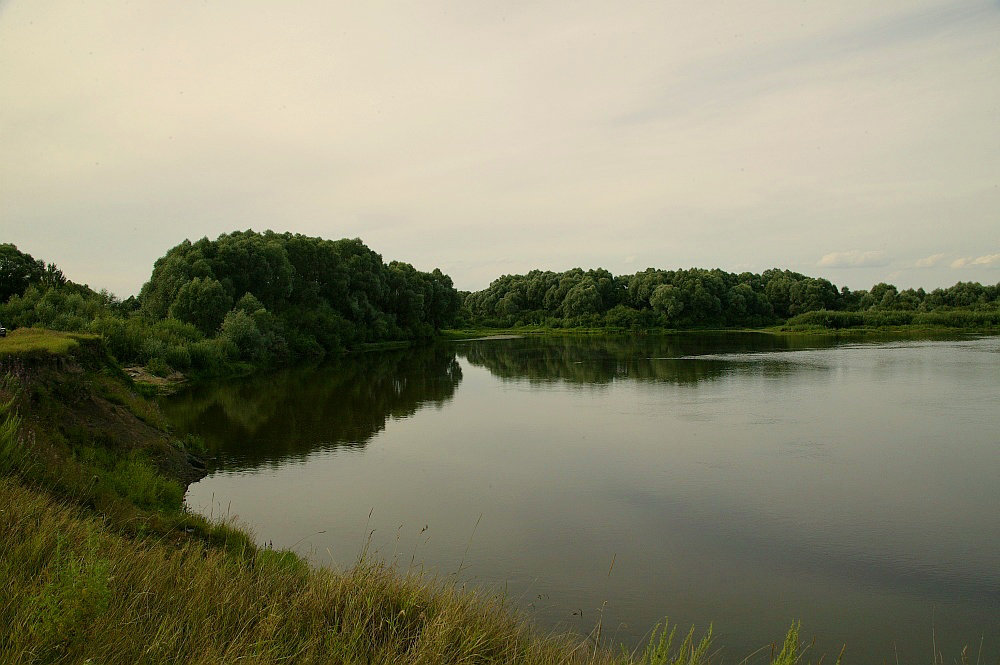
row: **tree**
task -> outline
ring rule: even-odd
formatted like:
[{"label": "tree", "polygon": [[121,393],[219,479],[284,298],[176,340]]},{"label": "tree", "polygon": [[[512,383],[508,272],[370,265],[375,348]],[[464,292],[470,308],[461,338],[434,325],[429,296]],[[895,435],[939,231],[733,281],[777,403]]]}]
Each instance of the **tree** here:
[{"label": "tree", "polygon": [[[215,333],[231,303],[239,299],[236,308],[252,315],[270,350],[285,344],[292,355],[316,353],[317,349],[332,351],[360,342],[427,337],[436,329],[451,324],[457,314],[461,301],[449,278],[438,270],[431,273],[418,271],[408,264],[385,265],[380,256],[357,239],[328,240],[287,233],[243,231],[220,235],[216,240],[183,241],[156,262],[151,278],[139,294],[143,312],[155,320],[169,314],[194,322],[208,334]],[[220,297],[202,302],[208,295],[205,284],[219,284],[228,301]]]},{"label": "tree", "polygon": [[234,309],[226,314],[220,328],[220,337],[231,343],[237,350],[240,358],[244,360],[252,360],[263,354],[265,340],[251,315],[242,309]]},{"label": "tree", "polygon": [[682,296],[680,290],[672,285],[664,284],[655,288],[650,298],[650,303],[654,310],[663,314],[667,317],[668,325],[677,325],[681,315],[685,308],[685,304]]},{"label": "tree", "polygon": [[196,277],[185,284],[179,289],[175,298],[169,309],[169,316],[194,325],[206,335],[213,335],[218,329],[230,308],[231,300],[220,282],[214,279]]},{"label": "tree", "polygon": [[563,309],[565,317],[576,317],[598,313],[601,309],[601,298],[597,288],[592,279],[588,278],[577,283],[568,291],[563,301]]},{"label": "tree", "polygon": [[[34,259],[31,255],[19,251],[15,245],[5,243],[0,245],[0,303],[6,302],[11,296],[23,294],[26,289],[30,284],[42,281],[46,274],[47,269],[43,261]],[[50,264],[49,266],[50,274],[57,273],[61,278],[63,274]],[[66,282],[63,277],[62,282]]]},{"label": "tree", "polygon": [[878,283],[871,288],[866,295],[861,298],[860,305],[862,309],[892,309],[898,294],[897,286],[885,283]]}]

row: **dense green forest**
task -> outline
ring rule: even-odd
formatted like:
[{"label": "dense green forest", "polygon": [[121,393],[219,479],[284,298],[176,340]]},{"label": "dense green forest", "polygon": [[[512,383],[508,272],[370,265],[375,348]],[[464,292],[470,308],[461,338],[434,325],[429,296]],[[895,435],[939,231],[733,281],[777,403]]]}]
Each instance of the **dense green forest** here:
[{"label": "dense green forest", "polygon": [[101,334],[119,362],[141,364],[162,375],[174,370],[208,374],[225,372],[236,363],[267,365],[337,352],[373,343],[430,339],[441,329],[453,326],[501,327],[529,326],[640,329],[738,328],[772,326],[843,328],[864,326],[927,325],[975,328],[1000,326],[1000,286],[963,281],[943,290],[905,289],[879,282],[869,290],[839,289],[828,280],[785,270],[735,274],[716,269],[648,270],[617,277],[605,269],[531,272],[525,275],[504,275],[479,292],[460,293],[440,270],[422,272],[403,262],[386,262],[358,239],[329,240],[288,233],[242,231],[176,245],[154,264],[151,276],[138,295],[125,300],[68,280],[59,268],[24,253],[11,244],[0,244],[0,322],[9,327],[41,326],[57,330]]},{"label": "dense green forest", "polygon": [[698,328],[762,327],[781,323],[838,327],[920,324],[976,327],[1000,325],[1000,285],[989,286],[963,281],[943,290],[908,289],[901,291],[891,284],[880,283],[867,290],[839,289],[829,281],[786,270],[772,269],[759,274],[746,272],[738,274],[697,268],[678,270],[648,269],[631,275],[615,276],[603,269],[587,270],[577,268],[561,273],[535,270],[525,275],[505,275],[494,281],[487,289],[466,295],[464,303],[469,323],[481,326],[511,327],[526,325],[542,325],[554,327],[674,328]]},{"label": "dense green forest", "polygon": [[56,266],[37,260],[10,244],[0,245],[0,322],[9,327],[41,326],[62,331],[100,333],[119,362],[145,364],[158,373],[193,370],[213,374],[238,361],[261,365],[336,352],[368,343],[426,339],[453,322],[462,301],[450,278],[436,269],[428,274],[399,261],[388,263],[357,239],[329,240],[285,233],[244,231],[225,234],[214,240],[183,241],[155,263],[151,276],[138,295],[122,301],[106,291],[99,292],[67,280]]}]

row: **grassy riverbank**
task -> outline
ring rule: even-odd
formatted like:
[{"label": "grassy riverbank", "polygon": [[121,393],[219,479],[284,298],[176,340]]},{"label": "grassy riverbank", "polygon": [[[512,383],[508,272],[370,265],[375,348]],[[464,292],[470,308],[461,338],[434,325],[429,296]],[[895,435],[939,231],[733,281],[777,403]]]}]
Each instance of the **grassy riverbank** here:
[{"label": "grassy riverbank", "polygon": [[571,638],[541,638],[515,618],[497,597],[485,596],[429,579],[404,578],[377,564],[360,564],[349,571],[311,570],[295,555],[246,547],[227,551],[196,538],[126,537],[109,530],[100,516],[7,478],[0,480],[0,536],[7,545],[0,556],[3,598],[0,623],[9,629],[0,640],[0,660],[6,663],[92,662],[109,663],[280,663],[377,663],[608,663],[614,661],[608,653],[595,653]]},{"label": "grassy riverbank", "polygon": [[821,335],[839,338],[857,339],[872,336],[934,337],[961,334],[1000,334],[1000,325],[948,325],[921,319],[911,323],[878,323],[875,317],[861,317],[857,325],[824,325],[817,316],[800,319],[796,318],[785,324],[756,328],[720,328],[686,329],[654,328],[637,330],[625,328],[559,327],[535,325],[506,328],[488,327],[468,327],[441,331],[442,339],[457,341],[513,336],[518,337],[544,336],[553,337],[573,335],[689,335],[754,333],[783,336],[792,335]]}]

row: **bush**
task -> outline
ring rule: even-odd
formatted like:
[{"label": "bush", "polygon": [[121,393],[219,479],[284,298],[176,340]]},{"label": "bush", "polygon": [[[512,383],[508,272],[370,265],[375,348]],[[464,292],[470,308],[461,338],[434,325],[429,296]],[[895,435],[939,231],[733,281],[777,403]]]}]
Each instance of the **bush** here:
[{"label": "bush", "polygon": [[165,377],[171,373],[171,368],[162,357],[156,356],[149,359],[146,364],[146,367],[149,372],[160,377]]},{"label": "bush", "polygon": [[807,326],[818,326],[829,329],[838,329],[860,327],[880,327],[914,325],[941,326],[957,328],[970,328],[996,326],[1000,325],[1000,310],[991,309],[969,310],[938,310],[927,312],[912,310],[881,310],[872,309],[864,311],[838,311],[818,310],[798,315],[789,319],[785,326],[800,328]]},{"label": "bush", "polygon": [[166,348],[165,355],[165,362],[175,369],[182,370],[191,367],[191,356],[187,347],[178,345],[171,345]]},{"label": "bush", "polygon": [[221,325],[220,337],[231,343],[237,350],[238,358],[245,360],[257,359],[262,355],[264,347],[264,340],[252,316],[242,309],[229,311]]},{"label": "bush", "polygon": [[208,373],[213,373],[222,369],[227,364],[227,356],[225,348],[225,343],[218,340],[210,340],[206,339],[194,343],[188,347],[190,361],[190,366],[195,369]]}]

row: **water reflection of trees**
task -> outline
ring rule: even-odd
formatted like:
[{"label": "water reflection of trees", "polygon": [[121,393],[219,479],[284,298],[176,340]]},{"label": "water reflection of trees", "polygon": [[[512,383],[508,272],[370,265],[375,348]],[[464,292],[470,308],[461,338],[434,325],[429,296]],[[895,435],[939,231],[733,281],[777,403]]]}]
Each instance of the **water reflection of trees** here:
[{"label": "water reflection of trees", "polygon": [[604,384],[619,380],[679,383],[695,383],[720,377],[738,371],[754,371],[769,375],[787,374],[791,369],[787,364],[779,362],[760,363],[748,358],[739,358],[740,354],[785,351],[831,346],[836,340],[817,337],[780,336],[750,333],[700,333],[663,336],[528,337],[519,339],[470,341],[458,346],[458,354],[472,364],[487,368],[493,375],[505,379],[518,379],[536,383],[564,382],[586,384]]},{"label": "water reflection of trees", "polygon": [[266,373],[242,379],[222,381],[203,385],[165,399],[161,406],[179,434],[194,433],[201,437],[221,468],[238,469],[303,457],[316,450],[337,447],[362,447],[385,426],[388,419],[409,417],[427,405],[440,406],[451,399],[463,375],[452,348],[430,347],[356,355],[321,365]]}]

